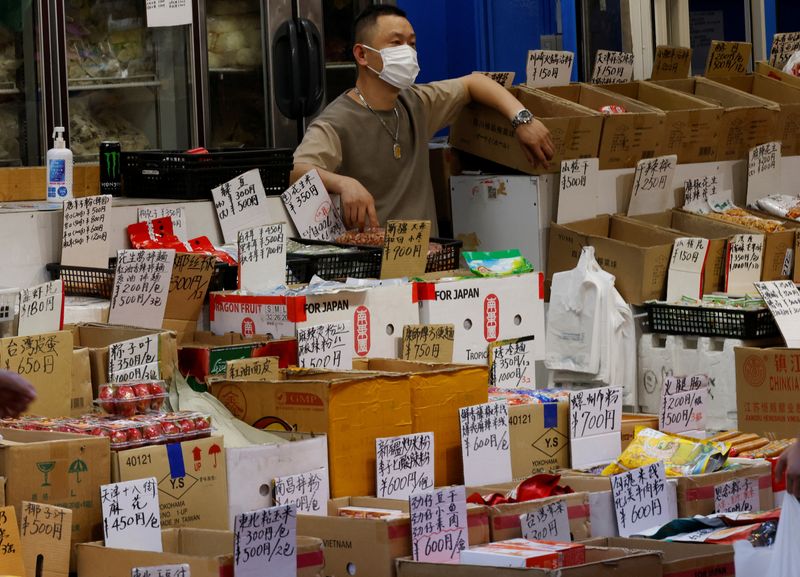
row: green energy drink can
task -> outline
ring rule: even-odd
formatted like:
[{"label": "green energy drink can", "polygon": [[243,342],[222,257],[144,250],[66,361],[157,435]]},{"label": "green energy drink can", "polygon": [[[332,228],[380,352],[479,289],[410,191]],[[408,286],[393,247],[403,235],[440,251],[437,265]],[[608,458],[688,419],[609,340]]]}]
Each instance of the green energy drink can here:
[{"label": "green energy drink can", "polygon": [[100,185],[100,194],[107,194],[115,196],[120,196],[122,192],[121,163],[121,145],[119,141],[104,141],[100,143],[99,151]]}]

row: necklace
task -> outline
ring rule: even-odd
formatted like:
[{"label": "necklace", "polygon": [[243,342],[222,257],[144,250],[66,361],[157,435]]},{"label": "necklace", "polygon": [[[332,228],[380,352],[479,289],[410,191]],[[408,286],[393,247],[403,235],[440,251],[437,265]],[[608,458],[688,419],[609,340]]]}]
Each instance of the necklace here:
[{"label": "necklace", "polygon": [[393,140],[393,155],[396,160],[400,160],[402,157],[402,151],[399,142],[399,135],[400,123],[399,114],[396,105],[392,108],[397,122],[394,135],[386,123],[376,111],[368,104],[358,87],[354,87],[354,91],[364,106],[373,113]]}]

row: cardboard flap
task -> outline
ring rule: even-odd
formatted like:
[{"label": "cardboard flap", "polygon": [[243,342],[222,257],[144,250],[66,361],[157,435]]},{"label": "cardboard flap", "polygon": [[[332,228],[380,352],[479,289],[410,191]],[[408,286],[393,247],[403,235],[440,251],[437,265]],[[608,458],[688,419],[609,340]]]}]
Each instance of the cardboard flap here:
[{"label": "cardboard flap", "polygon": [[657,228],[642,223],[615,216],[611,218],[610,238],[640,247],[653,247],[673,244],[675,239],[681,236],[679,233]]}]

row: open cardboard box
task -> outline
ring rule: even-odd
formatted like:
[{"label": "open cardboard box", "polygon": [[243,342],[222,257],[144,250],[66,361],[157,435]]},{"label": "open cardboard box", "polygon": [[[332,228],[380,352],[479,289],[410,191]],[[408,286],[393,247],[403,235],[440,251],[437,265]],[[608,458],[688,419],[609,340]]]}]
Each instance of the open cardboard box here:
[{"label": "open cardboard box", "polygon": [[706,78],[695,77],[687,79],[678,79],[654,81],[655,84],[696,96],[709,102],[720,105],[725,109],[721,117],[717,153],[717,161],[747,159],[750,148],[765,143],[781,139],[779,106],[775,103],[740,91]]},{"label": "open cardboard box", "polygon": [[634,168],[639,160],[658,156],[662,153],[665,142],[665,112],[647,104],[599,88],[588,84],[570,84],[572,85],[533,89],[580,105],[594,111],[599,111],[606,106],[622,106],[626,112],[604,115],[602,136],[598,153],[600,169]]},{"label": "open cardboard box", "polygon": [[[91,542],[78,545],[78,574],[82,577],[130,577],[132,570],[137,567],[149,567],[174,564],[189,564],[191,577],[220,577],[233,575],[233,554],[234,536],[233,532],[201,529],[182,528],[162,530],[163,553],[110,548],[105,547],[103,542]],[[297,536],[297,577],[320,577],[325,563],[323,545],[319,539],[305,536]]]},{"label": "open cardboard box", "polygon": [[684,235],[623,217],[607,215],[601,215],[594,218],[566,224],[551,223],[547,272],[550,282],[554,273],[570,270],[576,267],[583,247],[592,245],[595,249],[595,258],[602,268],[616,277],[615,286],[627,303],[640,305],[649,300],[662,300],[666,295],[667,273],[674,240]]},{"label": "open cardboard box", "polygon": [[455,148],[529,174],[543,174],[558,168],[563,160],[597,157],[603,126],[603,118],[597,110],[592,110],[521,87],[513,87],[508,90],[547,127],[554,141],[555,151],[549,170],[531,165],[522,150],[511,128],[509,119],[494,110],[474,102],[466,106],[451,127],[450,143]]},{"label": "open cardboard box", "polygon": [[690,95],[648,82],[637,81],[626,83],[605,85],[595,90],[606,90],[649,105],[665,112],[664,144],[661,151],[662,155],[676,154],[680,163],[710,162],[716,160],[719,124],[723,111],[721,107]]}]

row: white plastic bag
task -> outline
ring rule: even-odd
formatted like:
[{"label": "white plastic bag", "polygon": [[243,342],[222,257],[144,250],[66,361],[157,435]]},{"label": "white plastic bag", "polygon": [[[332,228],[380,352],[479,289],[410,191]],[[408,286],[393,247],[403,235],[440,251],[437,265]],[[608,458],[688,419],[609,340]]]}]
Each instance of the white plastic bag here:
[{"label": "white plastic bag", "polygon": [[783,68],[783,72],[796,76],[799,75],[795,72],[795,68],[800,62],[800,51],[795,51],[791,56]]},{"label": "white plastic bag", "polygon": [[800,577],[800,545],[798,541],[798,535],[800,535],[800,505],[795,497],[787,494],[783,502],[776,538],[769,570],[764,576],[763,572],[760,577]]}]

